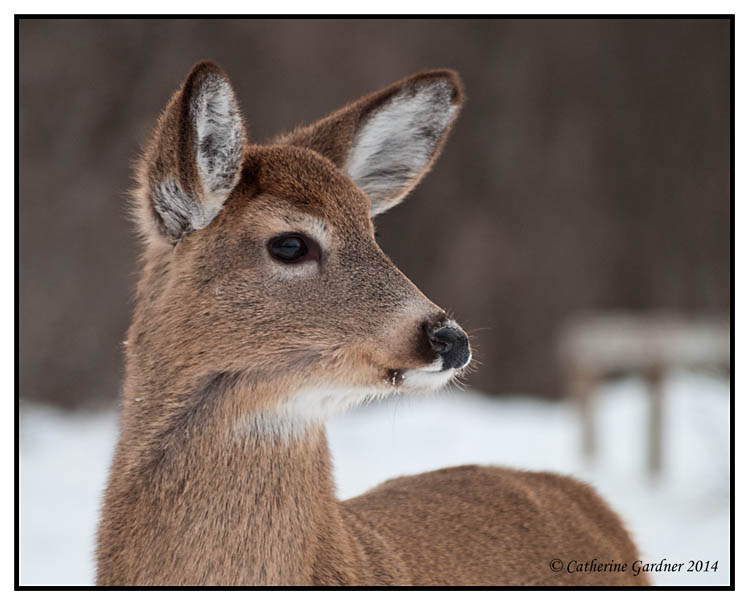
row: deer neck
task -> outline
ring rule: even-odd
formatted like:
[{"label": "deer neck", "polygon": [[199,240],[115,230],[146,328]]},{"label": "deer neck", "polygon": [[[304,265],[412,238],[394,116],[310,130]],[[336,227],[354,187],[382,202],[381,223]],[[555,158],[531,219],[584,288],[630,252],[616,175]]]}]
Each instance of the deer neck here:
[{"label": "deer neck", "polygon": [[[323,425],[310,424],[291,433],[281,427],[275,432],[268,412],[261,412],[269,394],[223,375],[212,378],[183,404],[140,400],[141,408],[128,401],[123,410],[122,433],[106,497],[100,539],[100,581],[181,584],[311,584],[332,549],[345,559],[351,557],[352,543],[343,528],[332,481],[330,457]],[[110,556],[113,569],[133,569],[132,578],[105,578]],[[144,423],[143,412],[149,405],[160,414],[157,422]],[[132,390],[126,387],[124,395],[132,397]]]}]

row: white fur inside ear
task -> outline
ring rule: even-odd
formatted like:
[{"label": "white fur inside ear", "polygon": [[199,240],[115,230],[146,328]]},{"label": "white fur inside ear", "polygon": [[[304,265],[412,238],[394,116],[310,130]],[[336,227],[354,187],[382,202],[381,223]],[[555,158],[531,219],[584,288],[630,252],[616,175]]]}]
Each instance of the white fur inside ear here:
[{"label": "white fur inside ear", "polygon": [[381,107],[375,110],[355,137],[346,168],[348,175],[370,197],[372,217],[383,212],[400,201],[428,166],[447,129],[455,116],[458,107],[452,103],[454,88],[446,79],[408,85]]},{"label": "white fur inside ear", "polygon": [[228,81],[216,73],[207,76],[194,100],[192,109],[196,135],[196,162],[204,195],[203,203],[208,209],[208,213],[217,212],[239,180],[244,140],[244,132],[242,120],[234,93]]},{"label": "white fur inside ear", "polygon": [[185,193],[174,177],[169,177],[153,190],[152,197],[154,208],[161,218],[166,232],[172,239],[177,240],[184,234],[207,226],[219,212],[222,204],[206,205],[201,203]]}]

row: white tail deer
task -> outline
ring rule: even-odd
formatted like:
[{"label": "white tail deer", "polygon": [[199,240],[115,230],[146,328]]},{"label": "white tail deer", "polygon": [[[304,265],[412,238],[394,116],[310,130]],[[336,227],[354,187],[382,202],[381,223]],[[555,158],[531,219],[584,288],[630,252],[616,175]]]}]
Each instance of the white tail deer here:
[{"label": "white tail deer", "polygon": [[476,466],[453,468],[392,480],[352,500],[336,501],[323,422],[331,415],[371,397],[441,387],[462,371],[471,358],[467,335],[392,264],[374,240],[372,218],[400,202],[432,166],[465,99],[457,73],[443,70],[418,73],[348,105],[316,123],[264,145],[249,145],[234,93],[225,72],[208,62],[197,65],[168,103],[139,164],[136,217],[145,248],[133,319],[128,335],[120,437],[106,491],[98,537],[98,583],[104,585],[310,585],[639,584],[646,580],[626,573],[570,573],[551,570],[551,559],[632,563],[637,552],[618,518],[588,486],[558,475]]}]

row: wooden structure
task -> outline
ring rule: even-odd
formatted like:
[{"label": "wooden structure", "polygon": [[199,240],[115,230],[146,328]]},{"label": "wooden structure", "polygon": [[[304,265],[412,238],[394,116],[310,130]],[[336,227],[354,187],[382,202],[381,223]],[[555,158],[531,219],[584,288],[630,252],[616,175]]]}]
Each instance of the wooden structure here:
[{"label": "wooden structure", "polygon": [[595,455],[596,443],[593,393],[599,382],[611,375],[634,374],[641,376],[646,382],[649,394],[648,447],[648,463],[651,474],[658,474],[662,465],[663,396],[663,381],[666,371],[678,368],[705,369],[729,369],[731,362],[729,321],[721,317],[689,317],[671,313],[655,312],[651,313],[591,313],[577,317],[567,322],[562,331],[560,339],[560,355],[567,374],[571,397],[579,409],[582,426],[582,445],[585,456],[591,458]]}]

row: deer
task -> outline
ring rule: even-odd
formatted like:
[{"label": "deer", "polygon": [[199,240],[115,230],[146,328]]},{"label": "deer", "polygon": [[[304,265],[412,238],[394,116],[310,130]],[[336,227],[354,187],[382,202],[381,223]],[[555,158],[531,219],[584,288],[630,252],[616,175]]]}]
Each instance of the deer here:
[{"label": "deer", "polygon": [[132,210],[143,250],[125,351],[125,376],[121,394],[120,433],[102,503],[96,544],[97,585],[239,586],[643,585],[646,574],[561,572],[553,566],[591,560],[632,564],[638,553],[619,516],[588,485],[566,476],[486,466],[463,466],[392,479],[353,499],[337,501],[325,428],[326,419],[363,402],[398,393],[428,392],[446,385],[464,373],[472,358],[468,335],[453,318],[426,297],[387,257],[375,240],[373,218],[400,203],[432,167],[466,99],[458,73],[444,69],[419,72],[350,103],[318,121],[261,144],[250,143],[234,89],[226,73],[212,61],[197,63],[164,108],[136,166]]}]

